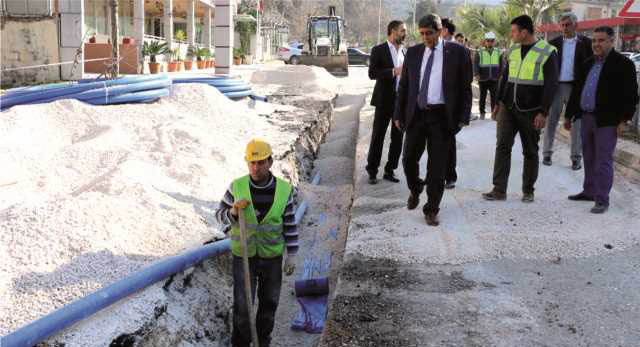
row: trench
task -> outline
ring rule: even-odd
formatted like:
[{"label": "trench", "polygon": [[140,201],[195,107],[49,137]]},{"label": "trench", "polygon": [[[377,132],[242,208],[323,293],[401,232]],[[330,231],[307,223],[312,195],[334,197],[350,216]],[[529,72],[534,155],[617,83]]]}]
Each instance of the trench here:
[{"label": "trench", "polygon": [[[282,175],[298,186],[300,202],[307,201],[309,205],[307,212],[300,224],[300,251],[294,276],[283,278],[280,304],[277,313],[272,346],[316,346],[321,335],[291,331],[290,324],[299,309],[293,290],[294,280],[301,278],[305,260],[330,253],[331,263],[327,273],[331,290],[329,297],[333,296],[338,272],[343,256],[353,197],[354,163],[360,109],[364,102],[364,96],[338,96],[331,100],[303,101],[304,95],[270,98],[270,102],[298,106],[305,104],[305,114],[294,115],[304,118],[304,129],[300,129],[298,138],[288,151],[273,156],[281,166]],[[118,316],[119,306],[147,304],[151,308],[144,318],[130,324],[131,328],[121,332],[110,341],[95,341],[95,345],[113,347],[230,346],[232,323],[233,284],[231,274],[231,255],[228,253],[205,261],[183,272],[174,275],[110,307],[37,345],[37,347],[69,347],[75,345],[70,337],[104,323],[108,319],[127,319]],[[320,173],[322,179],[320,185],[313,185],[309,182],[316,173]]]}]

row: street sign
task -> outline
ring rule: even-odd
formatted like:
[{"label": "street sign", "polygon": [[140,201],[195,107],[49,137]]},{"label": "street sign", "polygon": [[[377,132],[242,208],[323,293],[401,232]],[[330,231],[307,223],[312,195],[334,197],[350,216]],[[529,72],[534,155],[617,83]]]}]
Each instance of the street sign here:
[{"label": "street sign", "polygon": [[619,17],[640,17],[640,1],[636,0],[628,0],[622,9],[619,14]]}]

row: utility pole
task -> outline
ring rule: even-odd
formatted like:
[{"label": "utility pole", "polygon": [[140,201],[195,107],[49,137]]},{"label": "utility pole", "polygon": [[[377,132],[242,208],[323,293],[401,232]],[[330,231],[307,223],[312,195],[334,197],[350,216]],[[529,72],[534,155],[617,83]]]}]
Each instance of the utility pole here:
[{"label": "utility pole", "polygon": [[382,0],[379,0],[379,8],[378,25],[378,35],[377,44],[380,44],[381,40],[381,8]]},{"label": "utility pole", "polygon": [[112,78],[117,78],[119,75],[119,47],[118,30],[119,26],[118,19],[118,0],[111,0],[111,31],[112,53]]}]

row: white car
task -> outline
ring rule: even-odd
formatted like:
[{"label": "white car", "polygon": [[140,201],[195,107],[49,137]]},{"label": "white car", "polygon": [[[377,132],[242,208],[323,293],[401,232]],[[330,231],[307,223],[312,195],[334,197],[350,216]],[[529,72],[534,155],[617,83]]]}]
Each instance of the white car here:
[{"label": "white car", "polygon": [[287,64],[291,64],[296,65],[300,62],[300,56],[302,53],[303,44],[296,43],[287,46],[279,47],[277,54],[279,59],[284,61],[286,65]]}]

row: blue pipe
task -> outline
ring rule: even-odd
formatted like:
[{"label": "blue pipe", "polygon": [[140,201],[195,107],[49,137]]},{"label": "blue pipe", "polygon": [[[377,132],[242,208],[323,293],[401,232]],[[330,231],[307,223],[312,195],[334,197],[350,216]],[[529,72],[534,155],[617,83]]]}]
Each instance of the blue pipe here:
[{"label": "blue pipe", "polygon": [[117,301],[168,277],[195,265],[206,259],[213,257],[230,250],[230,239],[225,239],[193,249],[184,254],[167,258],[94,293],[80,299],[51,313],[29,324],[2,338],[1,343],[2,347],[30,347],[44,340],[50,336],[81,320],[86,318],[112,304]]}]

